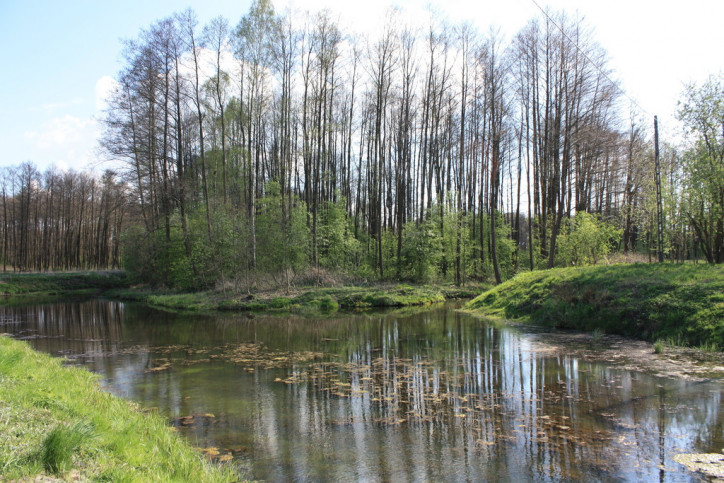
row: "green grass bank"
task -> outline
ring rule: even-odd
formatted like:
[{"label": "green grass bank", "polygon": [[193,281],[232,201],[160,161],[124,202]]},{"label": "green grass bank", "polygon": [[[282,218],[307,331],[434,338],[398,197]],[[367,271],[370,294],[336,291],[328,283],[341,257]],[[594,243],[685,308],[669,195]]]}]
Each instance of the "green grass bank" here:
[{"label": "green grass bank", "polygon": [[155,413],[144,413],[134,404],[100,390],[97,376],[85,370],[63,366],[61,360],[34,351],[26,344],[0,335],[0,481],[29,480],[41,475],[72,481],[197,481],[220,482],[237,480],[231,467],[212,465],[170,428],[165,420]]},{"label": "green grass bank", "polygon": [[724,267],[702,264],[622,264],[618,265],[557,269],[524,273],[478,296],[466,305],[466,309],[480,314],[530,322],[560,328],[590,331],[596,330],[653,341],[662,340],[679,345],[697,346],[713,350],[724,350]]},{"label": "green grass bank", "polygon": [[13,296],[20,295],[53,295],[81,293],[86,294],[100,293],[112,289],[124,288],[129,285],[125,272],[121,271],[89,271],[85,272],[51,272],[29,273],[0,273],[0,294]]},{"label": "green grass bank", "polygon": [[293,312],[305,312],[314,311],[329,312],[341,309],[364,309],[380,307],[402,307],[440,303],[451,299],[472,298],[482,290],[483,286],[478,285],[466,287],[391,285],[387,286],[315,288],[299,288],[288,294],[279,291],[240,295],[218,291],[210,291],[191,293],[161,293],[138,289],[112,290],[106,293],[107,298],[136,301],[159,307],[176,310],[209,311]]}]

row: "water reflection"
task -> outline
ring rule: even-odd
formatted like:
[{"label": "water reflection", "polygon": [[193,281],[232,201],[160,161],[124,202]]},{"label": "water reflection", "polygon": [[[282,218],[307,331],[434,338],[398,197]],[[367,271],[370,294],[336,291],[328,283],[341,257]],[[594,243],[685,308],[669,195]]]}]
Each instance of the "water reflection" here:
[{"label": "water reflection", "polygon": [[545,481],[610,479],[684,481],[691,477],[672,457],[678,452],[719,452],[724,445],[722,385],[657,378],[564,356],[552,356],[526,336],[509,329],[497,329],[443,307],[413,314],[361,315],[326,319],[219,317],[173,315],[138,306],[97,300],[83,303],[0,308],[0,331],[26,338],[40,350],[66,355],[100,373],[110,390],[157,409],[212,458],[233,459],[247,477],[276,481],[291,480],[486,480]]}]

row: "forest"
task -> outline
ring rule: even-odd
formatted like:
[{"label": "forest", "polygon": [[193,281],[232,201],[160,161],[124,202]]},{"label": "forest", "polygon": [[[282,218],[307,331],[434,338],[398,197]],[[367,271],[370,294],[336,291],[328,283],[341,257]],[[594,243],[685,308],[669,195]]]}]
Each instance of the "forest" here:
[{"label": "forest", "polygon": [[270,0],[256,0],[236,25],[220,16],[201,27],[192,9],[161,19],[124,43],[123,65],[105,115],[102,153],[115,166],[102,174],[51,169],[41,172],[30,162],[0,170],[0,256],[4,271],[124,268],[140,281],[184,291],[228,285],[245,290],[346,277],[357,280],[465,283],[474,280],[506,280],[521,271],[597,263],[615,257],[654,261],[660,251],[667,260],[724,263],[724,83],[720,75],[687,87],[680,98],[678,117],[686,137],[676,145],[655,139],[653,118],[633,104],[615,82],[607,55],[586,23],[563,12],[544,12],[510,39],[432,18],[425,30],[406,24],[404,11],[390,10],[378,33],[363,37],[344,34],[328,10],[298,15],[276,12]]}]

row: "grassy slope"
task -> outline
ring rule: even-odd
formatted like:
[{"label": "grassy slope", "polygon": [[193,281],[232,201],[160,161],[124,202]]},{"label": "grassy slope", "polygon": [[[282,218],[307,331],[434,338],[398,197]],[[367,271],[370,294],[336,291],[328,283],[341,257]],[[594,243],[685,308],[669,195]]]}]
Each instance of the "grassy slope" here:
[{"label": "grassy slope", "polygon": [[0,481],[31,477],[40,473],[52,473],[65,478],[85,480],[89,479],[111,481],[231,481],[235,479],[229,468],[213,467],[169,428],[160,416],[141,412],[135,405],[99,390],[98,377],[85,370],[61,366],[61,360],[34,351],[25,343],[0,336]]},{"label": "grassy slope", "polygon": [[392,286],[320,288],[301,289],[298,293],[291,295],[280,293],[264,293],[247,296],[225,295],[221,292],[205,292],[181,294],[161,294],[136,290],[115,290],[108,293],[108,297],[140,301],[156,306],[182,310],[276,311],[317,310],[327,310],[379,307],[398,307],[438,303],[453,298],[468,298],[480,292],[470,288],[448,288],[429,286],[396,285]]},{"label": "grassy slope", "polygon": [[680,344],[724,349],[724,267],[707,265],[647,264],[635,264],[558,269],[525,273],[480,295],[468,304],[467,308],[480,313],[514,319],[522,319],[550,326],[583,330],[601,329],[605,332],[651,340],[664,339]]},{"label": "grassy slope", "polygon": [[98,272],[68,272],[46,273],[32,273],[24,274],[6,273],[0,274],[0,294],[12,295],[39,294],[52,294],[101,291],[129,286],[124,272],[116,271],[100,271]]}]

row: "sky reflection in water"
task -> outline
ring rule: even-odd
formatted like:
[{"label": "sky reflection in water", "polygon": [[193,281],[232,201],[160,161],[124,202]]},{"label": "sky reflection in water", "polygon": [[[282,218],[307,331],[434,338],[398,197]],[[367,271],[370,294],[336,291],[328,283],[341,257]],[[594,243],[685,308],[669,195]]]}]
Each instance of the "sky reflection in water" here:
[{"label": "sky reflection in water", "polygon": [[671,459],[679,452],[719,452],[724,446],[722,385],[659,378],[547,353],[526,334],[510,328],[496,328],[447,308],[389,314],[336,316],[328,319],[268,317],[177,315],[117,302],[93,300],[87,302],[0,307],[0,331],[26,338],[39,350],[65,356],[103,375],[105,388],[165,414],[176,428],[211,458],[234,461],[245,477],[272,480],[358,481],[487,480],[541,481],[626,479],[637,480],[687,481],[694,477]]}]

